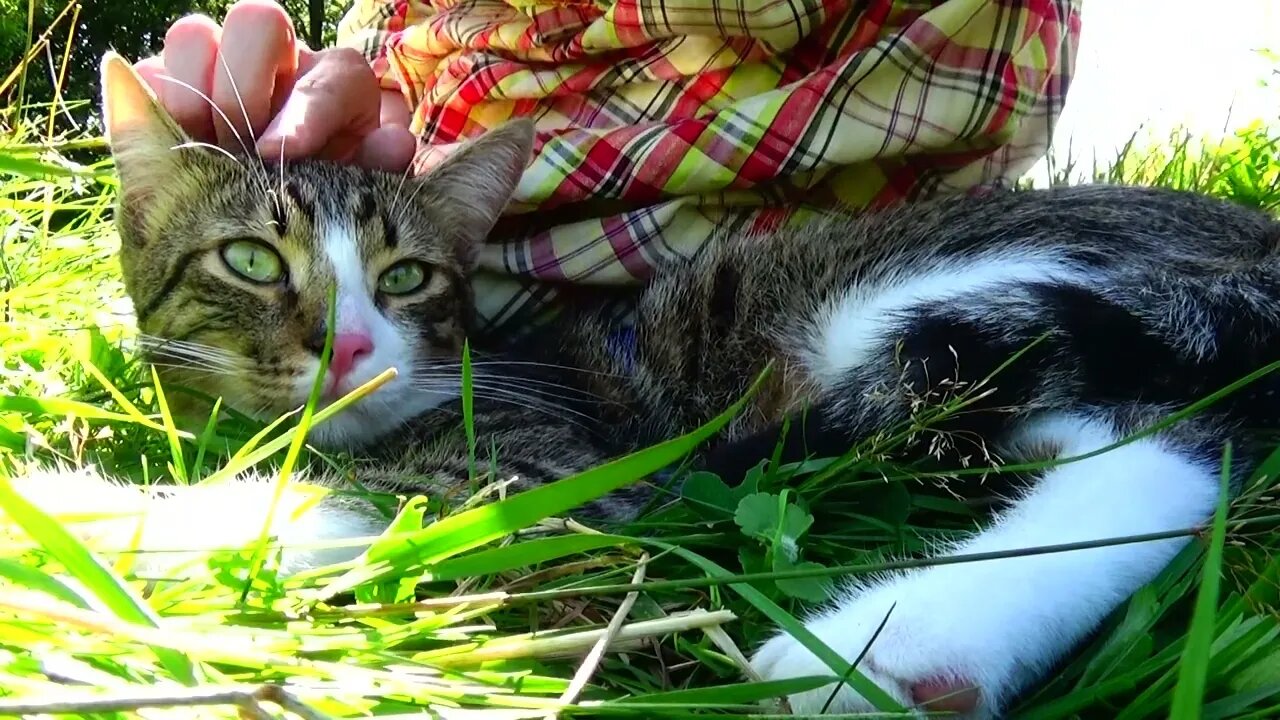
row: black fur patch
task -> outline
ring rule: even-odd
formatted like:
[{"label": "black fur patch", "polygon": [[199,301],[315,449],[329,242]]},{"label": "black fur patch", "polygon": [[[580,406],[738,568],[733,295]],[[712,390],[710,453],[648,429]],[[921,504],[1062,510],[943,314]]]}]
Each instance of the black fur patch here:
[{"label": "black fur patch", "polygon": [[387,216],[383,214],[382,218],[383,232],[383,239],[387,247],[393,249],[397,247],[399,243],[399,232],[394,222]]},{"label": "black fur patch", "polygon": [[366,224],[373,220],[378,208],[377,198],[371,188],[364,188],[357,196],[355,211],[355,219],[358,224]]},{"label": "black fur patch", "polygon": [[140,324],[145,322],[158,308],[164,304],[182,282],[191,263],[205,253],[205,249],[196,249],[183,254],[174,263],[159,290],[144,304],[137,310],[137,319]]}]

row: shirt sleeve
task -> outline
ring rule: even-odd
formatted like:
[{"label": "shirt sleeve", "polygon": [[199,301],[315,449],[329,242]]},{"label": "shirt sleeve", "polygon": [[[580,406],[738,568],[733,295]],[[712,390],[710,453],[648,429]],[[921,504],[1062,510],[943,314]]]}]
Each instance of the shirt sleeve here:
[{"label": "shirt sleeve", "polygon": [[420,95],[406,79],[404,64],[397,61],[399,49],[402,45],[406,29],[410,29],[428,19],[433,13],[428,5],[407,0],[356,0],[338,23],[337,45],[357,49],[369,60],[382,89],[403,91],[410,107],[416,106]]}]

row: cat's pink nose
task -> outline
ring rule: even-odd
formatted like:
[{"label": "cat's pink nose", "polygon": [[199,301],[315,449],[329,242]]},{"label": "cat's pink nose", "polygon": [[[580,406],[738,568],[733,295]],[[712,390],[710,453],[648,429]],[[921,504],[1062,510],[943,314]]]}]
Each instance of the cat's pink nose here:
[{"label": "cat's pink nose", "polygon": [[336,393],[357,362],[362,358],[372,353],[373,349],[373,343],[371,338],[368,334],[361,332],[340,332],[334,336],[329,371],[332,379],[331,392]]}]

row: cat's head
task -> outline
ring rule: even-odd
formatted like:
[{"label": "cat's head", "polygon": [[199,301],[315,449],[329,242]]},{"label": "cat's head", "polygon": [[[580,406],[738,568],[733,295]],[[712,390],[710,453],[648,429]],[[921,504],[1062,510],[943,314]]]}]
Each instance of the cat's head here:
[{"label": "cat's head", "polygon": [[[472,310],[469,276],[479,248],[506,205],[528,161],[534,137],[531,123],[511,122],[462,147],[429,173],[417,178],[322,162],[273,164],[192,142],[158,104],[155,97],[125,59],[110,53],[102,61],[103,114],[121,183],[117,213],[124,279],[148,353],[167,384],[190,388],[250,415],[269,420],[303,405],[315,380],[326,335],[328,292],[336,287],[334,350],[325,383],[326,403],[394,367],[397,378],[317,430],[314,439],[325,445],[360,444],[457,395],[455,367]],[[192,415],[208,408],[190,399],[181,408]]]}]

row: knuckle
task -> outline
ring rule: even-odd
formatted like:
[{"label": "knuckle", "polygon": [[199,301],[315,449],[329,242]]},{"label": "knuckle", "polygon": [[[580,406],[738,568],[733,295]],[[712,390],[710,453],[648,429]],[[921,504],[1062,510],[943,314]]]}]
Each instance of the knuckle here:
[{"label": "knuckle", "polygon": [[336,67],[355,74],[367,72],[372,77],[372,69],[362,53],[354,48],[346,47],[336,47],[322,51],[322,61],[332,63]]},{"label": "knuckle", "polygon": [[372,104],[375,108],[381,102],[376,76],[367,60],[359,51],[349,48],[334,48],[323,52],[317,63],[315,70],[303,76],[299,83],[319,91],[341,96],[346,99],[364,105]]}]

